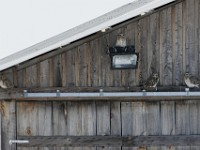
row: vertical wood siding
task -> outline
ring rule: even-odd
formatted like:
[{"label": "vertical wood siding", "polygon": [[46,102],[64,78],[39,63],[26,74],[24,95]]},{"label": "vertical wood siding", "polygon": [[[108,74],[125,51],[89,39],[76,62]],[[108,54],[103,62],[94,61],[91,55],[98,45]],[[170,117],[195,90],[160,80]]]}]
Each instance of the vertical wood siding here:
[{"label": "vertical wood siding", "polygon": [[[198,77],[200,74],[200,67],[199,63],[200,55],[200,0],[185,0],[180,3],[132,22],[129,24],[76,47],[58,55],[18,71],[17,66],[1,72],[6,76],[19,88],[44,87],[80,87],[111,86],[120,87],[139,86],[154,72],[159,73],[160,77],[159,85],[164,86],[172,85],[176,86],[183,85],[183,74],[187,71]],[[187,100],[189,101],[176,102],[172,101],[168,102],[163,101],[159,102],[90,102],[28,102],[2,101],[0,109],[2,116],[2,149],[11,149],[8,144],[8,140],[15,139],[16,134],[28,136],[35,135],[170,135],[193,134],[200,134],[200,102]],[[116,40],[116,36],[121,33],[125,34],[128,45],[134,45],[139,55],[139,64],[138,69],[132,70],[111,70],[110,57],[106,54],[107,50],[107,46],[114,46]],[[144,149],[199,149],[199,147],[171,147],[170,145],[166,147],[122,147],[116,147],[112,148],[106,147],[64,147],[60,148],[56,147],[34,148],[29,148],[32,150],[71,150],[82,149],[86,150],[105,149],[129,150]],[[27,148],[18,148],[18,150],[27,150]],[[15,145],[11,148],[15,150]]]},{"label": "vertical wood siding", "polygon": [[[183,75],[185,72],[189,72],[197,76],[199,75],[199,44],[200,38],[199,34],[200,22],[199,16],[200,0],[186,0],[173,6],[145,17],[104,35],[98,38],[85,43],[63,53],[21,70],[17,70],[17,77],[9,78],[15,83],[17,87],[50,87],[93,86],[139,86],[154,72],[158,72],[160,76],[160,80],[159,84],[163,86],[168,85],[183,85]],[[111,63],[110,58],[107,54],[107,46],[115,46],[116,36],[121,33],[126,35],[128,45],[135,45],[136,49],[136,52],[139,52],[139,67],[135,70],[114,70],[110,69]],[[3,72],[5,74],[14,74],[15,69],[11,69]]]},{"label": "vertical wood siding", "polygon": [[[133,136],[142,135],[182,135],[199,134],[200,104],[198,100],[178,102],[167,102],[163,101],[159,102],[31,102],[17,102],[17,135],[21,136],[48,135],[48,136],[55,135],[120,135],[135,135]],[[121,149],[121,147],[97,147],[97,149]],[[68,147],[68,149],[74,149],[72,150],[82,149],[82,147]],[[163,147],[145,147],[145,149],[159,149]],[[95,147],[84,147],[85,150],[91,150],[96,149]],[[124,150],[131,149],[139,149],[135,147],[123,147]],[[29,148],[18,148],[18,150],[26,150]],[[55,147],[56,150],[60,150],[62,148]],[[185,149],[190,149],[190,147],[181,147]],[[2,119],[4,119],[5,115],[2,115]],[[166,150],[167,146],[162,148]],[[171,147],[174,148],[182,148],[180,147]],[[35,150],[39,148],[31,148]],[[44,149],[51,149],[51,147],[47,148]]]}]

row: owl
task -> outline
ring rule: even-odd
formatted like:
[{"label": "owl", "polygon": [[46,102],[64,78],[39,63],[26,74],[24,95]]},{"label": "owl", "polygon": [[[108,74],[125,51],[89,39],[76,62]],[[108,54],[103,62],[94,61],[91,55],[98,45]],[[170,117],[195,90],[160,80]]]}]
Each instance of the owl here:
[{"label": "owl", "polygon": [[199,82],[197,78],[188,73],[185,73],[184,76],[184,81],[187,86],[187,87],[192,88],[196,87],[199,88]]},{"label": "owl", "polygon": [[150,88],[154,88],[157,92],[157,85],[159,81],[159,75],[157,73],[153,73],[147,80],[144,84],[143,90],[144,89],[145,90]]},{"label": "owl", "polygon": [[116,45],[115,46],[123,47],[127,46],[127,44],[125,36],[123,34],[119,34],[117,37]]},{"label": "owl", "polygon": [[13,83],[4,76],[2,75],[0,75],[0,88],[5,88],[3,89],[12,88],[14,87]]}]

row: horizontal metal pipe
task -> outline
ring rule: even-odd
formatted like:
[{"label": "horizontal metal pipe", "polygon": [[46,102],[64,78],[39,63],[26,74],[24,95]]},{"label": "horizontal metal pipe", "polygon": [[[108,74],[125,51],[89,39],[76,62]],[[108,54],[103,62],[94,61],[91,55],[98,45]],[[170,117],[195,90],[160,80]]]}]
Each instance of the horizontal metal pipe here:
[{"label": "horizontal metal pipe", "polygon": [[192,92],[188,91],[182,92],[147,92],[144,91],[140,92],[86,92],[68,93],[57,93],[59,92],[53,93],[30,93],[26,92],[24,93],[24,97],[31,97],[35,98],[40,97],[141,97],[150,96],[155,97],[160,96],[164,97],[177,96],[184,96],[182,97],[189,96],[200,96],[200,92]]},{"label": "horizontal metal pipe", "polygon": [[15,143],[15,144],[19,143],[17,144],[26,144],[30,142],[27,140],[10,140],[9,143],[9,145],[11,145]]}]

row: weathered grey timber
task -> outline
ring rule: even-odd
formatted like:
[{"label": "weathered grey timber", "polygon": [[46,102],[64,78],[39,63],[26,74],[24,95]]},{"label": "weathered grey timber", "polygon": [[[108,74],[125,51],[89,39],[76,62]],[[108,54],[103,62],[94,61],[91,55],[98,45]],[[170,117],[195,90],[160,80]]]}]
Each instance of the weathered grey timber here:
[{"label": "weathered grey timber", "polygon": [[18,144],[19,147],[33,147],[38,146],[42,147],[46,146],[50,147],[55,146],[74,146],[72,147],[81,146],[87,147],[100,146],[112,146],[110,147],[119,146],[129,147],[136,146],[168,146],[166,145],[175,146],[180,146],[178,145],[185,146],[200,146],[199,139],[200,141],[200,136],[198,135],[178,135],[176,136],[122,136],[124,137],[118,136],[60,136],[44,137],[40,136],[34,137],[20,137],[17,139],[25,139],[29,141],[29,143],[22,144]]}]

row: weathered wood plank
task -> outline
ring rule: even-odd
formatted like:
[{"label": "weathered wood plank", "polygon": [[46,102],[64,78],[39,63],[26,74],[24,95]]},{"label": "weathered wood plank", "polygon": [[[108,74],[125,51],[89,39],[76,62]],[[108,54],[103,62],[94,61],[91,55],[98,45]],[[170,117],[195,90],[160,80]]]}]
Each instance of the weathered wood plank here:
[{"label": "weathered wood plank", "polygon": [[[30,103],[24,102],[19,102],[21,103],[17,103],[17,133],[18,135],[31,136],[51,136],[53,135],[52,118],[52,106],[51,102],[38,102],[40,103],[34,102]],[[44,148],[31,148],[34,150],[38,149],[41,150],[46,149]]]},{"label": "weathered wood plank", "polygon": [[[197,33],[198,37],[197,35],[198,42],[197,44],[198,46],[198,51],[199,49],[198,54],[199,52],[198,58],[200,61],[200,27],[197,29]],[[197,1],[197,3],[194,4],[197,5],[198,5],[198,9],[196,11],[198,15],[196,19],[198,18],[198,26],[200,26],[200,5],[200,1]],[[198,64],[198,70],[200,70],[200,64],[199,66]],[[199,72],[198,77],[200,75],[200,71]],[[196,1],[195,1],[195,2],[196,2]]]},{"label": "weathered wood plank", "polygon": [[13,84],[16,89],[18,86],[18,74],[17,67],[13,67],[12,69],[13,79]]},{"label": "weathered wood plank", "polygon": [[182,146],[189,146],[193,145],[200,146],[199,139],[200,141],[200,136],[198,135],[176,135],[172,136],[122,136],[124,137],[116,136],[63,136],[57,136],[47,137],[43,136],[39,137],[40,136],[34,137],[27,137],[19,136],[18,139],[25,140],[29,140],[29,144],[18,144],[19,147],[27,147],[42,146],[40,147],[47,146],[84,146],[88,147],[99,146],[111,146],[109,147],[116,146],[125,146],[129,147],[136,146],[169,146],[167,145],[177,146],[181,145]]},{"label": "weathered wood plank", "polygon": [[102,59],[104,59],[102,63],[102,70],[103,68],[102,72],[103,70],[102,74],[103,78],[104,82],[103,80],[105,86],[113,86],[113,70],[111,70],[111,60],[108,54],[108,51],[109,47],[114,46],[114,38],[112,38],[116,36],[114,36],[115,34],[115,32],[111,32],[107,34],[102,37],[103,50],[102,54],[104,58]]},{"label": "weathered wood plank", "polygon": [[[106,102],[108,101],[104,102],[96,102],[96,107],[97,119],[96,117],[97,121],[97,135],[109,136],[110,134],[110,127],[111,129],[110,124],[110,102]],[[107,150],[110,148],[108,147],[103,147],[105,148],[99,147],[97,147],[97,150],[105,150],[103,149]]]},{"label": "weathered wood plank", "polygon": [[148,58],[147,53],[148,49],[147,45],[148,41],[148,28],[147,28],[149,24],[149,16],[148,18],[144,18],[138,21],[138,28],[137,26],[138,32],[138,42],[139,48],[138,46],[139,50],[138,48],[139,54],[139,58],[141,78],[144,80],[142,82],[144,83],[149,76],[148,69],[148,60],[147,62]]},{"label": "weathered wood plank", "polygon": [[197,0],[190,0],[188,1],[184,1],[186,2],[185,13],[186,11],[185,22],[186,27],[185,31],[185,35],[186,41],[185,40],[186,50],[186,71],[189,72],[194,75],[198,75],[198,61],[197,63],[198,57],[198,50],[195,43],[196,43],[196,33],[194,32],[197,32],[197,25],[195,24],[197,17],[195,14],[195,1]]},{"label": "weathered wood plank", "polygon": [[[83,102],[81,103],[82,111],[82,135],[95,136],[96,134],[96,132],[97,128],[96,130],[97,125],[96,118],[96,109],[95,102]],[[84,147],[81,149],[86,150],[96,150],[96,147]]]},{"label": "weathered wood plank", "polygon": [[[38,119],[37,118],[37,114],[38,110],[37,103],[29,102],[24,102],[22,103],[17,103],[17,135],[28,136],[34,136],[38,135],[38,127],[37,123],[36,123]],[[26,148],[17,146],[17,149],[20,150],[26,150]],[[31,150],[36,150],[39,148],[33,147],[32,146]]]},{"label": "weathered wood plank", "polygon": [[1,142],[2,150],[10,150],[8,149],[16,150],[16,146],[15,144],[11,145],[13,146],[9,145],[9,140],[15,140],[16,138],[16,105],[15,107],[16,103],[14,100],[10,100],[12,101],[1,101],[0,103],[1,107],[0,108],[2,116],[1,121],[2,133],[1,131],[2,140]]},{"label": "weathered wood plank", "polygon": [[[199,129],[199,122],[200,116],[199,112],[200,113],[199,111],[200,107],[200,103],[197,101],[188,101],[189,109],[189,115],[190,119],[189,117],[190,122],[189,127],[190,125],[190,134],[194,134],[198,135],[200,132],[198,131]],[[190,149],[195,149],[193,150],[198,149],[200,148],[196,146],[191,146]]]},{"label": "weathered wood plank", "polygon": [[40,63],[40,68],[39,66],[40,69],[39,76],[40,74],[39,79],[40,87],[48,87],[49,85],[49,79],[48,81],[49,77],[49,64],[48,60],[46,60]]},{"label": "weathered wood plank", "polygon": [[66,85],[67,80],[66,73],[66,61],[67,63],[66,58],[66,53],[62,53],[61,56],[61,69],[60,67],[61,71],[61,75],[62,81],[61,80],[62,84],[62,87],[65,87]]},{"label": "weathered wood plank", "polygon": [[88,75],[88,66],[87,61],[86,57],[87,58],[86,44],[86,42],[85,44],[78,46],[78,47],[75,53],[75,66],[76,70],[75,68],[76,73],[75,73],[77,78],[76,79],[76,86],[88,86],[88,81],[87,83],[88,79],[87,77]]},{"label": "weathered wood plank", "polygon": [[[53,102],[53,116],[52,118],[53,120],[52,124],[53,128],[53,132],[52,130],[54,136],[64,136],[68,135],[68,122],[67,120],[69,116],[68,115],[68,108],[69,110],[67,103],[68,102]],[[67,147],[54,147],[54,149],[52,150],[67,150]]]},{"label": "weathered wood plank", "polygon": [[26,77],[25,72],[26,69],[21,69],[23,70],[19,70],[17,73],[18,78],[17,81],[17,86],[18,88],[22,88],[25,87],[25,75]]},{"label": "weathered wood plank", "polygon": [[[77,47],[75,50],[74,55],[75,53],[74,59],[75,57],[75,63],[74,61],[75,65],[75,75],[74,73],[75,79],[75,86],[80,86],[81,81],[80,78],[81,73],[80,72],[80,68],[82,68],[78,66],[82,65],[80,63],[81,59],[80,61],[81,57],[79,56],[82,56],[78,53],[80,53],[79,50],[80,52],[80,47]],[[86,80],[82,81],[85,82],[85,81]]]},{"label": "weathered wood plank", "polygon": [[[68,121],[67,119],[68,125],[68,133],[69,135],[78,136],[82,135],[82,122],[84,118],[82,118],[82,110],[81,103],[77,102],[68,102]],[[75,147],[68,147],[68,150],[81,150],[82,148],[78,145]]]},{"label": "weathered wood plank", "polygon": [[149,32],[148,52],[147,50],[148,58],[148,72],[150,76],[153,73],[159,73],[159,69],[160,59],[159,60],[160,55],[160,51],[159,47],[160,47],[159,43],[160,39],[160,33],[158,29],[160,28],[160,23],[159,25],[160,18],[159,13],[155,13],[151,15],[150,14],[149,23]]},{"label": "weathered wood plank", "polygon": [[[111,128],[110,126],[111,130],[111,135],[114,136],[121,136],[121,128],[122,130],[121,125],[121,103],[119,102],[112,102],[111,105],[110,119],[111,119],[110,121],[111,125],[110,123]],[[113,148],[109,148],[112,150],[121,150],[121,147],[111,147]]]},{"label": "weathered wood plank", "polygon": [[[185,45],[186,39],[186,34],[185,29],[186,31],[186,25],[184,20],[186,20],[186,11],[182,11],[182,15],[183,25],[182,24],[183,28],[182,38],[183,42],[182,40],[183,45],[182,43],[183,57],[183,72],[186,72],[186,43]],[[182,9],[185,10],[186,10],[186,1],[184,0],[182,3]]]},{"label": "weathered wood plank", "polygon": [[87,42],[85,46],[86,52],[86,57],[87,71],[87,85],[90,86],[91,86],[91,79],[92,81],[91,76],[91,54],[90,56],[91,52],[90,42]]},{"label": "weathered wood plank", "polygon": [[183,66],[183,16],[182,9],[183,11],[182,3],[178,4],[173,7],[172,8],[172,37],[173,45],[172,43],[173,57],[173,85],[183,85],[183,78],[182,78],[184,73]]},{"label": "weathered wood plank", "polygon": [[62,75],[61,71],[62,73],[61,67],[62,69],[62,62],[61,64],[62,60],[61,55],[57,55],[59,56],[55,56],[52,60],[51,73],[53,75],[51,80],[53,80],[53,86],[56,87],[60,87],[64,86],[62,84]]},{"label": "weathered wood plank", "polygon": [[[175,111],[176,113],[175,107],[175,103],[174,101],[170,102],[162,101],[161,104],[160,108],[160,112],[161,122],[160,121],[161,130],[160,135],[174,135],[175,133]],[[171,146],[172,145],[167,145],[169,149],[170,146],[170,149],[174,150],[176,148]],[[162,147],[162,150],[166,150],[166,147]]]},{"label": "weathered wood plank", "polygon": [[[132,103],[128,102],[124,102],[122,103],[121,104],[121,123],[122,129],[121,127],[122,136],[128,136],[132,135],[133,131],[133,120],[132,107]],[[122,147],[122,150],[134,150],[134,148]]]},{"label": "weathered wood plank", "polygon": [[32,65],[34,66],[29,66],[31,67],[26,68],[25,73],[26,71],[26,75],[24,79],[25,79],[25,86],[28,87],[34,87],[32,88],[37,87],[38,83],[37,85],[37,70],[36,65]]},{"label": "weathered wood plank", "polygon": [[161,113],[161,134],[164,135],[174,135],[175,133],[175,111],[176,113],[175,106],[175,102],[171,101],[173,102],[168,102],[162,101],[161,104],[161,109],[160,107]]},{"label": "weathered wood plank", "polygon": [[[122,118],[122,136],[128,136],[132,135],[133,136],[146,135],[146,126],[145,122],[146,120],[144,104],[143,102],[124,103],[123,101],[121,108]],[[138,147],[126,148],[128,147],[123,147],[123,150],[136,150],[137,148]]]},{"label": "weathered wood plank", "polygon": [[159,135],[161,133],[160,120],[161,122],[160,117],[161,119],[160,114],[160,102],[146,102],[145,105],[145,113],[146,123],[145,121],[146,127],[145,126],[147,134],[148,135]]},{"label": "weathered wood plank", "polygon": [[68,135],[68,122],[67,120],[69,116],[68,115],[69,108],[68,107],[68,103],[66,102],[53,102],[53,135],[56,136],[61,135],[65,136],[63,135]]},{"label": "weathered wood plank", "polygon": [[171,28],[172,30],[171,24],[172,20],[171,19],[171,8],[168,8],[164,10],[160,13],[160,84],[165,86],[168,85],[172,85],[172,54],[173,56],[172,49],[172,38],[171,40],[172,35]]},{"label": "weathered wood plank", "polygon": [[64,86],[70,87],[74,87],[75,85],[75,77],[76,79],[75,74],[75,49],[74,49],[70,51],[67,51],[66,54],[66,76],[65,74],[66,78],[66,85]]},{"label": "weathered wood plank", "polygon": [[[189,135],[190,133],[190,118],[189,107],[188,102],[184,101],[180,102],[176,102],[176,106],[175,110],[176,108],[175,116],[176,114],[175,119],[176,117],[175,122],[176,122],[175,127],[175,134],[178,135]],[[185,147],[184,146],[184,150],[190,150],[190,147]],[[182,149],[183,147],[181,146],[177,147],[178,149]]]},{"label": "weathered wood plank", "polygon": [[91,58],[91,80],[92,78],[91,83],[91,85],[94,86],[101,86],[101,76],[100,78],[101,72],[101,61],[100,63],[101,57],[101,52],[98,46],[96,46],[100,43],[100,39],[98,38],[99,39],[95,39],[95,40],[90,42],[91,50],[91,54],[89,55],[93,56]]}]

